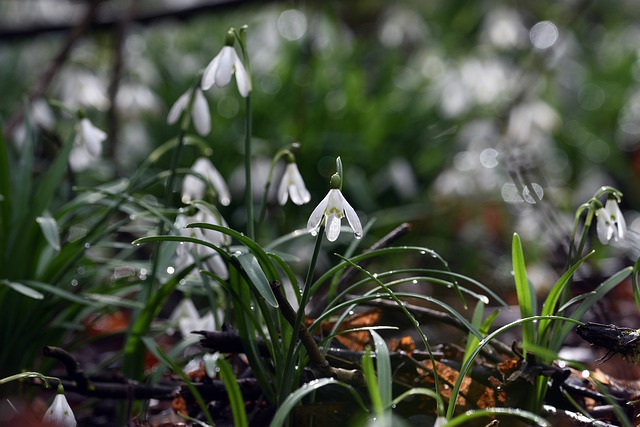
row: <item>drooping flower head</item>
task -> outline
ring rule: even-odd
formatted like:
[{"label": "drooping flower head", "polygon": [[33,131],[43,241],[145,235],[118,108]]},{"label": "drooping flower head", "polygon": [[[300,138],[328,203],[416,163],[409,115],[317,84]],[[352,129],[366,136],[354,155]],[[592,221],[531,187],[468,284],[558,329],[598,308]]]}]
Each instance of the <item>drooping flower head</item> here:
[{"label": "drooping flower head", "polygon": [[612,238],[616,241],[624,239],[626,231],[626,222],[615,197],[608,197],[604,207],[599,208],[596,212],[597,220],[597,234],[599,239],[602,244],[607,244]]},{"label": "drooping flower head", "polygon": [[298,168],[293,155],[290,153],[287,157],[287,165],[278,189],[277,195],[279,204],[284,205],[289,197],[296,205],[300,205],[310,202],[311,196],[306,187]]},{"label": "drooping flower head", "polygon": [[199,135],[204,136],[208,135],[211,130],[211,117],[208,104],[200,88],[196,87],[193,91],[193,105],[190,107],[189,104],[193,90],[188,90],[179,97],[170,109],[167,118],[167,123],[171,125],[176,123],[185,111],[190,108],[191,111],[191,115],[194,126]]},{"label": "drooping flower head", "polygon": [[[197,204],[197,212],[192,216],[178,215],[175,226],[180,229],[181,235],[194,238],[208,242],[219,247],[227,247],[230,243],[228,236],[217,231],[203,228],[186,228],[186,224],[197,222],[207,223],[216,225],[227,226],[226,222],[222,216],[216,211],[211,210],[202,204]],[[204,260],[204,267],[209,271],[224,279],[228,278],[228,270],[226,265],[220,254],[210,247],[200,244],[190,242],[186,242],[177,246],[175,261],[176,269],[180,270],[195,261],[194,256]]]},{"label": "drooping flower head", "polygon": [[51,405],[47,410],[43,418],[42,422],[49,426],[64,427],[76,427],[77,423],[72,410],[65,396],[63,387],[59,384],[57,393]]},{"label": "drooping flower head", "polygon": [[187,203],[193,200],[203,198],[206,192],[208,186],[211,186],[218,197],[219,202],[225,206],[229,206],[231,199],[230,192],[224,179],[220,173],[211,162],[206,158],[202,157],[197,159],[192,167],[194,175],[190,174],[184,178],[182,186],[182,202]]},{"label": "drooping flower head", "polygon": [[234,47],[235,39],[234,29],[230,29],[226,36],[225,45],[218,54],[212,60],[205,69],[202,78],[201,86],[203,90],[207,90],[214,86],[221,88],[229,84],[233,74],[235,74],[239,93],[246,98],[251,90],[251,83],[249,75]]},{"label": "drooping flower head", "polygon": [[326,196],[318,205],[311,214],[307,224],[307,230],[313,234],[317,233],[321,225],[325,224],[325,232],[328,240],[332,242],[336,240],[340,234],[341,218],[346,217],[349,225],[354,232],[354,237],[357,239],[361,238],[363,234],[362,226],[356,212],[347,201],[342,194],[340,189],[341,181],[340,177],[336,172],[331,179],[331,188]]},{"label": "drooping flower head", "polygon": [[69,162],[70,166],[73,171],[79,171],[85,169],[93,164],[93,162],[99,158],[102,152],[102,143],[107,137],[106,133],[92,124],[88,118],[84,117],[76,123],[76,133],[73,147],[69,157]]}]

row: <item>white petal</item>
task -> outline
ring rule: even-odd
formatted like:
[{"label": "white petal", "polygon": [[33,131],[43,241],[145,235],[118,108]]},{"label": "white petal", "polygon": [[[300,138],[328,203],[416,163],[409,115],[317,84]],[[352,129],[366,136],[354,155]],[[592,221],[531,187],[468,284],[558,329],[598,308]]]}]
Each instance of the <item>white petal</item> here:
[{"label": "white petal", "polygon": [[94,159],[94,158],[88,150],[85,144],[77,145],[73,147],[69,156],[69,165],[72,171],[77,172],[85,169],[91,165]]},{"label": "white petal", "polygon": [[362,225],[356,212],[348,202],[341,193],[342,200],[344,207],[344,211],[347,218],[349,224],[353,230],[356,239],[362,238],[363,232]]},{"label": "white petal", "polygon": [[171,107],[167,117],[167,124],[171,125],[176,123],[180,117],[180,116],[185,109],[187,105],[189,97],[189,92],[187,91],[180,96]]},{"label": "white petal", "polygon": [[107,134],[98,128],[93,125],[87,118],[83,118],[80,123],[82,138],[82,142],[86,145],[88,150],[92,155],[96,157],[100,156],[102,149],[102,142],[107,138]]},{"label": "white petal", "polygon": [[596,225],[598,238],[602,244],[607,244],[612,236],[612,231],[609,225],[609,213],[603,208],[601,208],[596,211],[597,221]]},{"label": "white petal", "polygon": [[321,202],[317,206],[313,211],[310,216],[307,225],[307,230],[310,232],[317,231],[321,224],[322,220],[324,216],[327,205],[331,192],[329,192]]},{"label": "white petal", "polygon": [[203,90],[207,90],[211,88],[215,83],[215,74],[216,74],[222,53],[222,51],[212,59],[204,71],[201,82],[201,87]]},{"label": "white petal", "polygon": [[214,83],[216,86],[221,88],[226,86],[230,82],[234,69],[235,59],[237,58],[237,54],[234,48],[230,46],[226,46],[222,48],[220,54],[221,56],[218,65],[217,69],[215,71],[215,79]]},{"label": "white petal", "polygon": [[330,214],[327,218],[326,227],[326,233],[327,239],[331,242],[335,241],[338,237],[340,233],[341,221],[340,216],[334,214]]},{"label": "white petal", "polygon": [[204,196],[206,189],[206,184],[199,178],[195,176],[191,175],[187,175],[183,180],[182,187],[182,200],[184,204],[188,203],[193,200],[200,199]]},{"label": "white petal", "polygon": [[56,394],[53,402],[45,414],[42,421],[50,425],[58,427],[75,427],[77,424],[74,414],[64,394]]},{"label": "white petal", "polygon": [[339,189],[331,189],[329,192],[329,197],[326,209],[327,215],[331,214],[335,214],[341,217],[344,215],[343,210],[344,212],[343,205],[343,197]]},{"label": "white petal", "polygon": [[209,107],[207,102],[201,90],[196,88],[194,103],[192,113],[193,120],[194,126],[199,135],[203,136],[207,136],[211,130],[211,117]]},{"label": "white petal", "polygon": [[181,319],[185,319],[192,320],[199,318],[199,314],[192,300],[186,297],[181,300],[177,305],[171,315],[169,319],[171,322],[175,322]]},{"label": "white petal", "polygon": [[210,271],[215,274],[221,278],[226,280],[229,276],[227,267],[224,261],[220,255],[216,254],[207,260],[206,264]]},{"label": "white petal", "polygon": [[217,169],[212,165],[212,169],[208,171],[207,177],[211,183],[218,197],[219,202],[224,206],[229,206],[231,199],[230,191],[223,177]]},{"label": "white petal", "polygon": [[277,198],[280,205],[283,206],[285,205],[287,200],[288,200],[288,190],[289,186],[288,173],[288,168],[287,168],[279,185],[277,193]]},{"label": "white petal", "polygon": [[250,78],[246,69],[244,65],[236,53],[234,66],[236,75],[236,80],[239,92],[241,96],[246,98],[248,96],[251,89],[251,83]]},{"label": "white petal", "polygon": [[301,205],[310,202],[311,196],[306,187],[303,179],[296,164],[291,162],[290,173],[289,177],[292,182],[292,187],[290,187],[290,192],[292,201],[297,205]]}]

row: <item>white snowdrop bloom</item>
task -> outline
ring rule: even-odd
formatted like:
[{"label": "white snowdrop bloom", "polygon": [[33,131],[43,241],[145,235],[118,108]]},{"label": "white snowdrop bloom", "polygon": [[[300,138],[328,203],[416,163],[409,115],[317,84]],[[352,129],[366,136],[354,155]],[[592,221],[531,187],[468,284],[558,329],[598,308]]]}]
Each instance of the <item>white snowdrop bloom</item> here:
[{"label": "white snowdrop bloom", "polygon": [[602,244],[607,244],[613,236],[614,241],[623,240],[626,232],[626,222],[616,200],[608,197],[604,207],[599,209],[596,211],[597,221],[597,234],[599,239]]},{"label": "white snowdrop bloom", "polygon": [[[203,136],[207,136],[211,130],[211,118],[209,106],[200,88],[196,88],[194,94],[193,105],[191,111],[191,115],[194,126],[199,135]],[[171,125],[176,123],[180,118],[183,113],[189,106],[191,92],[189,89],[179,97],[170,109],[167,118],[167,123]]]},{"label": "white snowdrop bloom", "polygon": [[202,180],[199,176],[189,174],[184,178],[182,186],[182,202],[187,203],[193,200],[203,198],[206,192],[207,186],[211,185],[218,198],[219,202],[225,206],[230,204],[231,198],[229,189],[224,179],[220,173],[208,159],[204,158],[198,158],[192,167],[194,173],[206,178],[206,182]]},{"label": "white snowdrop bloom", "polygon": [[48,425],[59,427],[75,427],[77,424],[74,414],[63,392],[61,393],[59,388],[58,395],[57,393],[51,406],[47,410],[42,421]]},{"label": "white snowdrop bloom", "polygon": [[69,159],[70,166],[72,170],[77,171],[85,169],[91,165],[99,158],[102,152],[102,143],[107,137],[106,133],[93,125],[88,118],[83,118],[76,124],[76,134],[73,148],[70,154]]},{"label": "white snowdrop bloom", "polygon": [[[207,223],[227,227],[226,221],[220,216],[215,214],[202,206],[198,206],[198,212],[192,216],[179,215],[176,219],[176,226],[180,228],[181,235],[191,237],[208,242],[216,246],[221,247],[230,245],[230,238],[226,235],[217,231],[201,228],[185,228],[186,224],[198,222]],[[179,245],[176,251],[175,263],[178,271],[194,262],[194,255],[204,260],[204,267],[209,271],[219,276],[223,279],[228,278],[228,269],[222,257],[213,249],[205,245],[186,242]]]},{"label": "white snowdrop bloom", "polygon": [[221,50],[208,65],[205,69],[202,78],[201,86],[203,90],[207,90],[214,86],[221,88],[229,84],[232,76],[235,72],[237,86],[242,97],[247,97],[251,89],[251,82],[247,71],[233,46],[226,45]]},{"label": "white snowdrop bloom", "polygon": [[340,233],[341,219],[346,216],[349,225],[354,232],[355,239],[362,238],[363,230],[360,221],[355,211],[344,197],[338,188],[332,188],[325,197],[313,211],[308,221],[307,226],[308,231],[315,235],[324,221],[327,239],[332,242],[336,240]]},{"label": "white snowdrop bloom", "polygon": [[289,196],[295,205],[300,205],[310,202],[311,196],[305,185],[303,179],[295,162],[288,162],[277,192],[278,201],[280,205],[284,205],[288,199]]},{"label": "white snowdrop bloom", "polygon": [[214,319],[212,314],[210,311],[201,317],[191,298],[186,297],[180,301],[170,316],[170,322],[178,325],[183,338],[189,337],[192,331],[205,330],[210,331],[214,329]]}]

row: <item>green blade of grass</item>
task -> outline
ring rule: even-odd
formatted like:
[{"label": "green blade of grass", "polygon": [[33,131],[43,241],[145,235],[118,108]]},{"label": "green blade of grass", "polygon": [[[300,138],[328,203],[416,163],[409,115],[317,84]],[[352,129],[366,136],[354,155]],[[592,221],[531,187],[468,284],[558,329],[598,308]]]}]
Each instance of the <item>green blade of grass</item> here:
[{"label": "green blade of grass", "polygon": [[383,411],[390,408],[392,404],[392,387],[393,383],[389,350],[383,338],[374,330],[370,330],[374,343],[376,356],[377,378],[377,385],[379,392]]},{"label": "green blade of grass", "polygon": [[[523,251],[520,239],[518,234],[514,232],[512,243],[512,256],[513,270],[515,281],[517,296],[522,318],[527,318],[533,316],[535,312],[534,307],[534,300],[531,288],[527,278],[526,268]],[[523,341],[525,345],[531,344],[535,344],[535,333],[534,324],[530,323],[524,323],[522,327],[523,331]]]},{"label": "green blade of grass", "polygon": [[244,401],[239,385],[228,361],[221,357],[217,359],[217,365],[219,369],[219,374],[227,391],[232,412],[233,420],[233,425],[237,427],[247,427],[248,425]]},{"label": "green blade of grass", "polygon": [[280,427],[284,425],[289,414],[298,403],[307,395],[323,387],[334,384],[346,388],[351,394],[358,405],[366,412],[368,411],[357,391],[350,385],[336,380],[332,378],[321,378],[323,379],[314,380],[303,385],[292,393],[285,399],[276,412],[269,427]]}]

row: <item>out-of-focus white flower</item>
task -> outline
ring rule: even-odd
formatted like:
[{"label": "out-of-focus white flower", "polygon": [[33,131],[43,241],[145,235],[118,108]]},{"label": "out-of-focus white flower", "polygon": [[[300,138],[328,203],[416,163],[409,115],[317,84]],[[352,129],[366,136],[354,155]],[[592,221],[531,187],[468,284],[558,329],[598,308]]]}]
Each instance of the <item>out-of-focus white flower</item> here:
[{"label": "out-of-focus white flower", "polygon": [[233,45],[225,45],[221,50],[208,65],[205,69],[202,78],[201,86],[203,90],[207,90],[214,86],[221,88],[227,86],[231,79],[231,77],[235,72],[238,89],[242,97],[247,97],[251,89],[251,84],[249,76]]},{"label": "out-of-focus white flower", "polygon": [[76,134],[73,148],[70,154],[69,159],[70,166],[72,170],[77,171],[82,170],[93,164],[93,162],[99,158],[102,152],[102,142],[107,138],[107,134],[98,128],[94,126],[88,118],[83,118],[76,124]]},{"label": "out-of-focus white flower", "polygon": [[599,239],[602,244],[607,244],[613,236],[614,241],[623,240],[626,232],[626,222],[616,200],[612,198],[608,198],[604,207],[599,209],[596,211],[597,221],[597,234]]},{"label": "out-of-focus white flower", "polygon": [[310,202],[311,196],[307,189],[297,166],[296,162],[288,162],[277,192],[279,205],[284,205],[290,195],[292,201],[297,205],[301,205]]},{"label": "out-of-focus white flower", "polygon": [[[219,214],[215,214],[203,206],[198,206],[198,210],[195,215],[191,216],[179,215],[176,219],[176,226],[180,229],[181,235],[195,238],[206,241],[221,248],[230,244],[230,240],[228,236],[217,231],[199,228],[184,228],[188,223],[200,222],[223,226],[227,226],[226,222]],[[204,265],[206,269],[224,279],[228,278],[228,269],[221,256],[213,249],[204,245],[188,242],[184,242],[177,247],[175,261],[177,271],[194,262],[194,255],[201,259],[204,259]]]},{"label": "out-of-focus white flower", "polygon": [[196,174],[200,175],[206,179],[206,183],[199,176],[189,174],[184,178],[182,186],[182,202],[187,203],[193,200],[203,198],[205,194],[208,185],[211,185],[218,198],[219,202],[225,206],[229,205],[231,198],[227,184],[221,174],[209,160],[205,158],[198,158],[192,167],[192,171]]},{"label": "out-of-focus white flower", "polygon": [[[194,94],[193,105],[191,110],[191,114],[194,126],[197,132],[202,136],[208,135],[211,130],[211,117],[208,104],[200,88],[196,88]],[[177,122],[180,118],[182,114],[189,106],[191,92],[189,89],[179,97],[170,109],[167,118],[167,122],[171,125]]]},{"label": "out-of-focus white flower", "polygon": [[59,427],[75,427],[77,424],[74,414],[61,388],[59,386],[58,392],[55,397],[51,406],[47,410],[42,421],[48,425]]},{"label": "out-of-focus white flower", "polygon": [[[327,239],[332,242],[336,240],[340,233],[341,219],[346,216],[349,225],[353,231],[356,239],[361,238],[363,234],[362,226],[358,217],[355,211],[343,196],[339,188],[332,188],[325,197],[314,210],[310,216],[307,225],[308,231],[315,235],[324,221]],[[332,177],[332,187],[334,187],[333,183],[334,179]]]},{"label": "out-of-focus white flower", "polygon": [[205,330],[209,331],[214,330],[214,319],[213,315],[210,311],[201,317],[191,298],[185,297],[176,307],[172,313],[169,320],[173,324],[177,324],[181,333],[184,338],[188,337],[192,331]]}]

